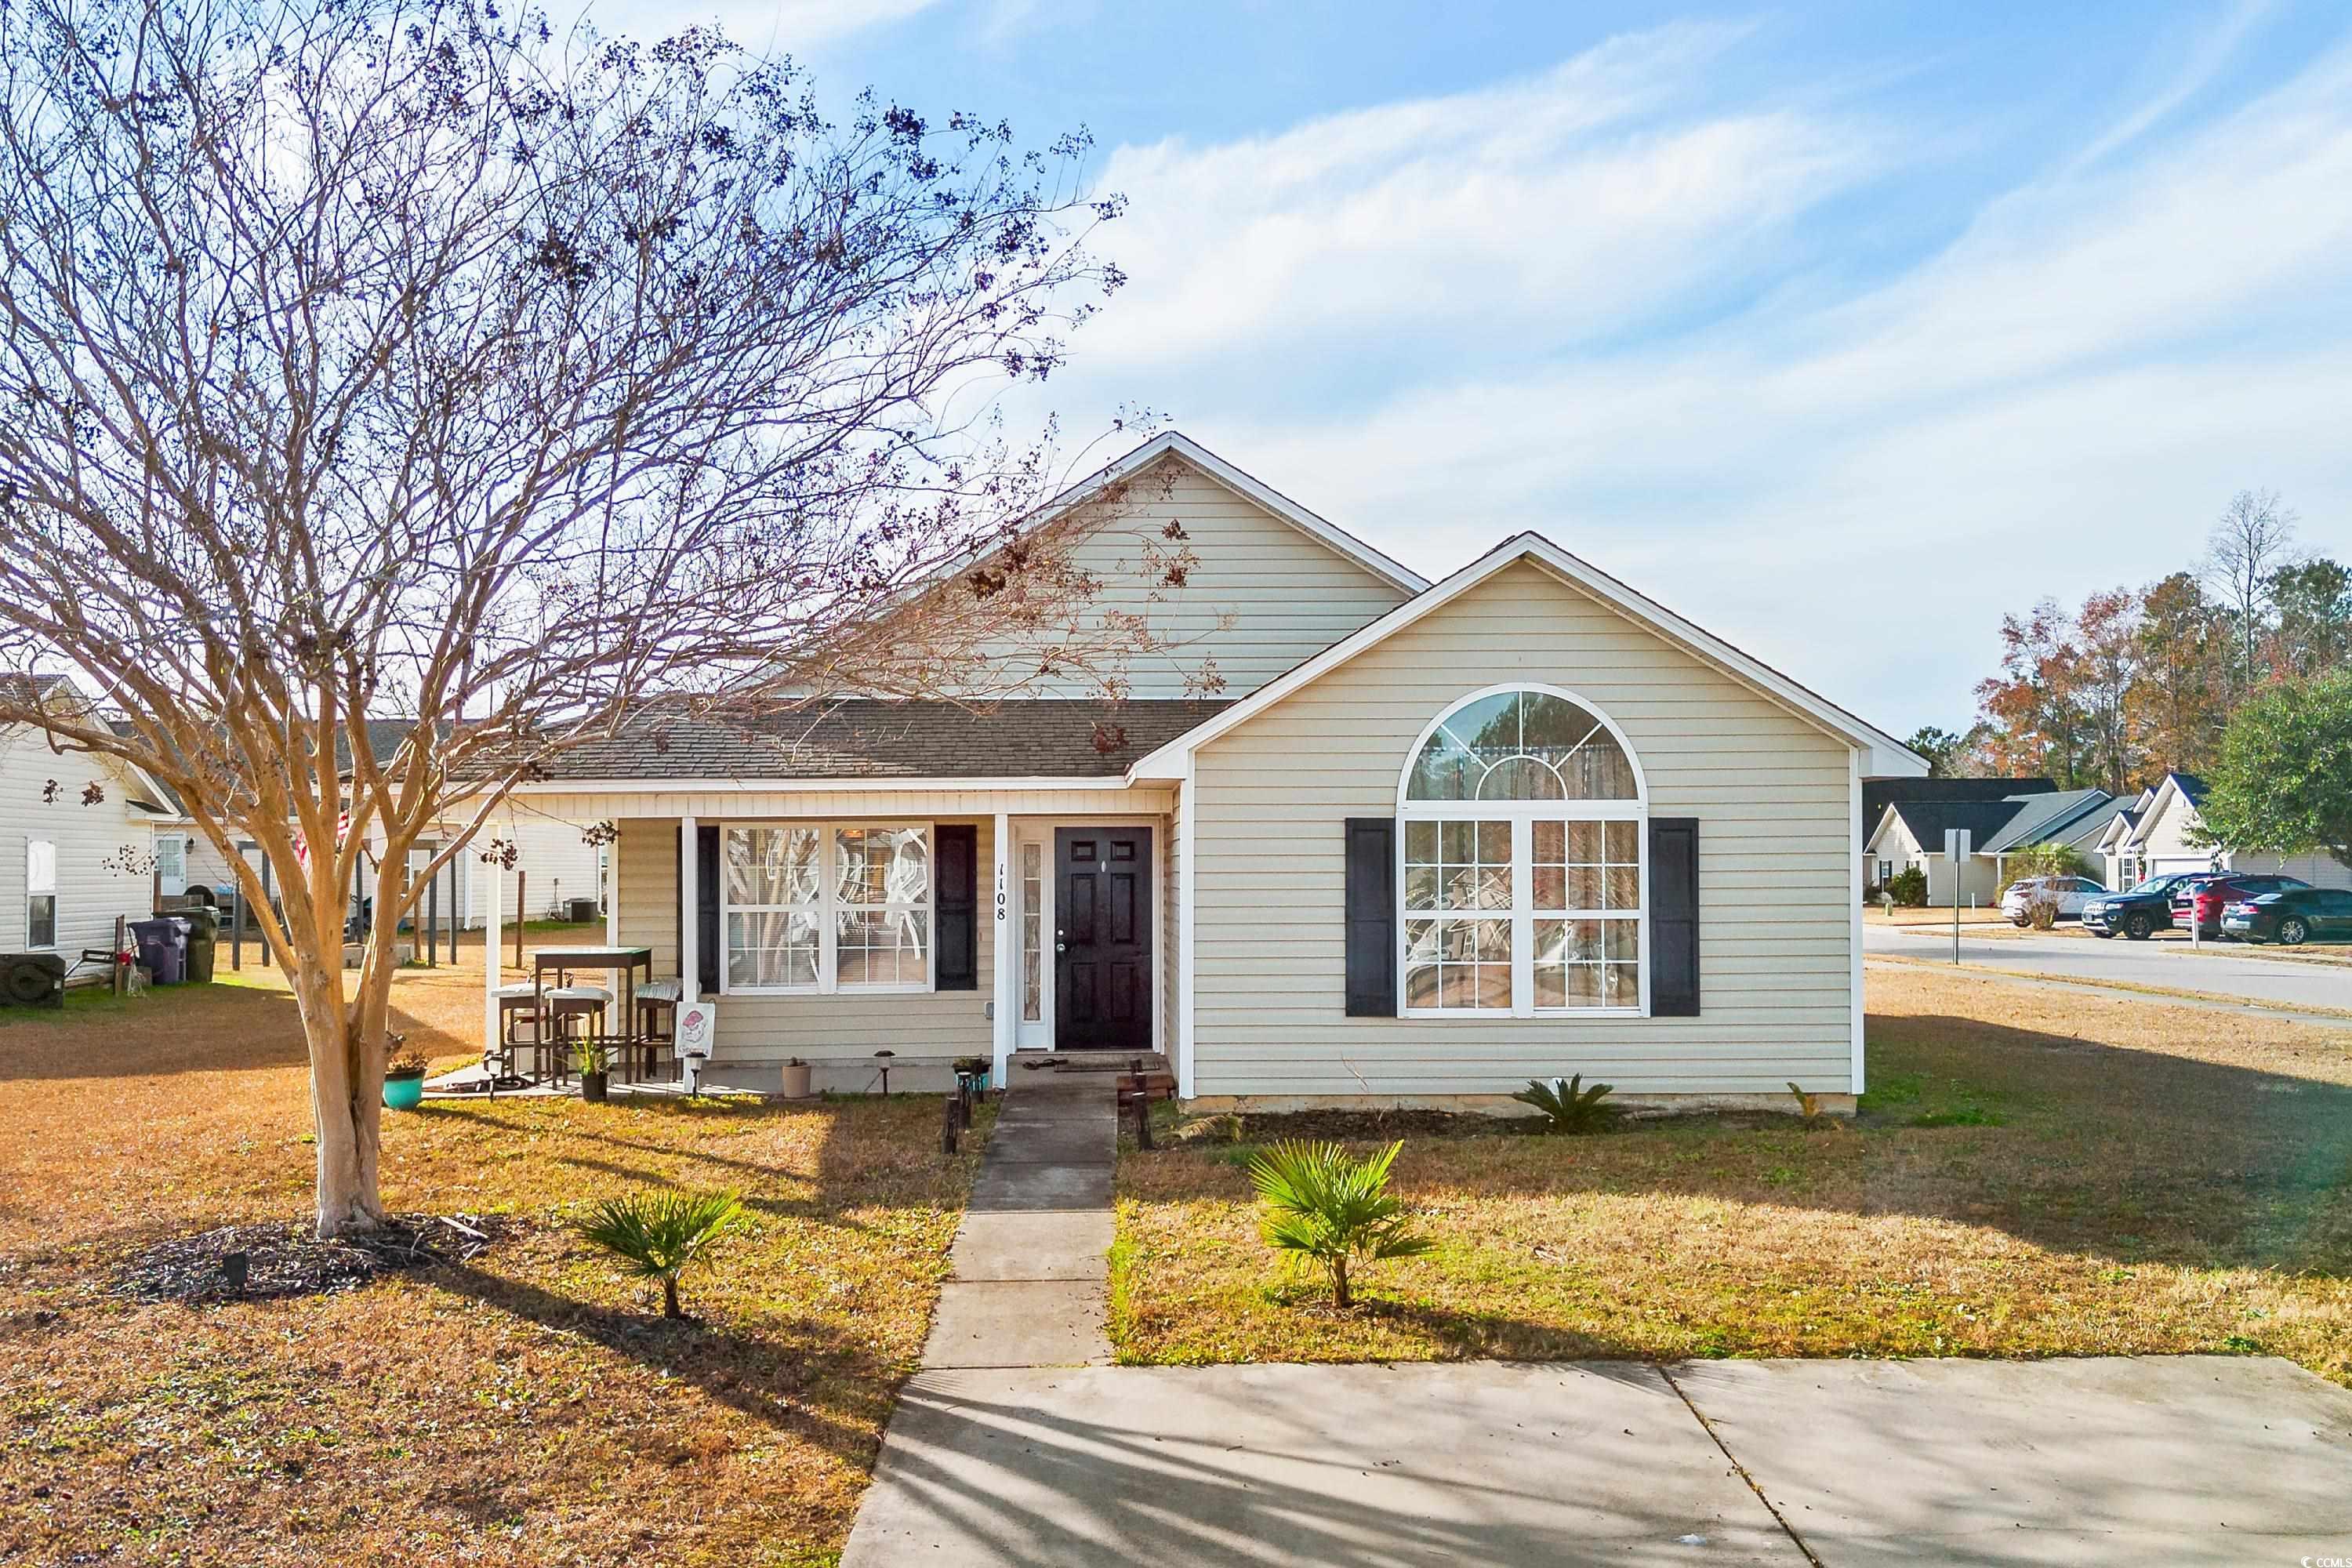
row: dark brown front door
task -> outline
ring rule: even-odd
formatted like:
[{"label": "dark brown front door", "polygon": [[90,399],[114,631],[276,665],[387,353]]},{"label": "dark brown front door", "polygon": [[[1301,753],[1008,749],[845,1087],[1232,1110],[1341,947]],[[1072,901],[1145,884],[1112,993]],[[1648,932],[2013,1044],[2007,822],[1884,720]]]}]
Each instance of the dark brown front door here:
[{"label": "dark brown front door", "polygon": [[1150,829],[1146,827],[1062,828],[1056,831],[1055,1049],[1148,1051],[1152,1048]]}]

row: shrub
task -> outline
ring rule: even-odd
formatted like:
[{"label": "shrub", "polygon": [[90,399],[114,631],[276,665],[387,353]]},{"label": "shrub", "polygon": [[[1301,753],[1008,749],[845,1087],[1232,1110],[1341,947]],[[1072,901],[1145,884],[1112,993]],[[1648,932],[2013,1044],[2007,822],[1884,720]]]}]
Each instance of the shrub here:
[{"label": "shrub", "polygon": [[2082,853],[2072,846],[2044,841],[2025,846],[2003,858],[2004,879],[1995,897],[2005,895],[2015,883],[2025,879],[2083,876],[2090,873],[2089,864]]},{"label": "shrub", "polygon": [[585,1239],[617,1255],[632,1276],[659,1279],[664,1289],[664,1318],[683,1320],[677,1289],[679,1277],[689,1265],[706,1257],[718,1241],[746,1224],[746,1214],[734,1193],[699,1194],[677,1191],[644,1191],[602,1202],[575,1227]]},{"label": "shrub", "polygon": [[1261,1234],[1295,1268],[1319,1268],[1329,1280],[1335,1306],[1348,1309],[1353,1302],[1349,1269],[1351,1260],[1370,1261],[1421,1256],[1433,1249],[1432,1239],[1412,1231],[1402,1201],[1387,1194],[1386,1186],[1401,1142],[1365,1160],[1353,1159],[1339,1143],[1284,1140],[1256,1153],[1248,1173],[1262,1205]]},{"label": "shrub", "polygon": [[1927,880],[1924,868],[1915,864],[1906,867],[1886,881],[1883,886],[1899,906],[1910,908],[1924,908],[1927,900]]},{"label": "shrub", "polygon": [[1543,1116],[1547,1131],[1580,1134],[1602,1131],[1615,1121],[1620,1109],[1603,1102],[1614,1087],[1599,1082],[1587,1090],[1581,1088],[1580,1073],[1565,1081],[1531,1079],[1527,1089],[1513,1094],[1512,1100],[1535,1107]]}]

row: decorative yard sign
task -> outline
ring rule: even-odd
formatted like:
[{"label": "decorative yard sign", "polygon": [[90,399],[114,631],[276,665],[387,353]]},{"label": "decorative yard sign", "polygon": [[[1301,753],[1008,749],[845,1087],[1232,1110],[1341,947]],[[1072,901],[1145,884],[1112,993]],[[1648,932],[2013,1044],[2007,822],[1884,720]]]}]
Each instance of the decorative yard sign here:
[{"label": "decorative yard sign", "polygon": [[677,1009],[674,1047],[689,1094],[698,1093],[701,1070],[714,1051],[716,1010],[713,1003],[699,1001],[682,1005]]}]

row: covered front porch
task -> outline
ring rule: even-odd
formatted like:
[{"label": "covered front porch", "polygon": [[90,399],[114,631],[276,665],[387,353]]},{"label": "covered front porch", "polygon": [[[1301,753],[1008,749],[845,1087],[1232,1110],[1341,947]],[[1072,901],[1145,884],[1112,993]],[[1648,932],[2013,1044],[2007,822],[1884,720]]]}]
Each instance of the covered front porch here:
[{"label": "covered front porch", "polygon": [[642,784],[595,789],[525,786],[530,808],[586,825],[612,824],[612,875],[605,936],[613,947],[648,949],[653,979],[676,982],[682,1005],[708,1004],[716,1015],[707,1079],[750,1091],[780,1092],[787,1063],[806,1062],[814,1092],[864,1093],[889,1089],[947,1090],[959,1058],[986,1058],[1003,1083],[1015,1051],[1176,1054],[1180,788],[1110,780],[1043,784],[1020,780],[950,788]]}]

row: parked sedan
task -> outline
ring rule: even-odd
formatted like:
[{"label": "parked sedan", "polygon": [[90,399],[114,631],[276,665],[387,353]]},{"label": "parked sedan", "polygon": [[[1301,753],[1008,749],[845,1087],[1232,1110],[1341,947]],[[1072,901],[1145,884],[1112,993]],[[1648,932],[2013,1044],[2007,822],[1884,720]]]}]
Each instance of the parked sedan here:
[{"label": "parked sedan", "polygon": [[2288,946],[2300,945],[2308,941],[2352,941],[2352,891],[2300,887],[2263,894],[2230,904],[2221,922],[2225,933],[2256,942],[2274,941]]},{"label": "parked sedan", "polygon": [[2056,899],[2060,918],[2080,917],[2091,898],[2103,897],[2107,890],[2100,884],[2085,877],[2021,878],[2011,886],[2001,900],[2001,912],[2021,928],[2030,923],[2032,904],[2037,897],[2047,896]]},{"label": "parked sedan", "polygon": [[2218,938],[2224,934],[2221,919],[2227,907],[2262,895],[2310,886],[2299,879],[2273,874],[2200,873],[2190,882],[2172,891],[2171,905],[2175,923],[2187,927],[2193,913],[2197,936]]},{"label": "parked sedan", "polygon": [[2133,941],[2147,941],[2155,931],[2173,929],[2170,896],[2177,886],[2192,881],[2200,874],[2175,872],[2151,878],[2128,889],[2092,898],[2084,904],[2081,921],[2085,930],[2108,940],[2119,933]]}]

